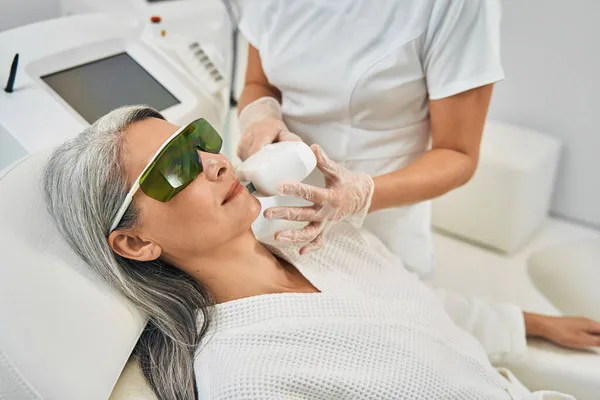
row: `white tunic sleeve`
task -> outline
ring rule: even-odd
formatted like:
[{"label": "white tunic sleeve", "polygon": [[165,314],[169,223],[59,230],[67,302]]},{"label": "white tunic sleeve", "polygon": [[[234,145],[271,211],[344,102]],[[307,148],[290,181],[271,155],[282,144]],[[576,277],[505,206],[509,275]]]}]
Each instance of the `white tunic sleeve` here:
[{"label": "white tunic sleeve", "polygon": [[455,293],[449,292],[443,289],[435,288],[434,291],[443,303],[445,309],[456,325],[473,335],[481,343],[492,363],[500,363],[520,358],[525,354],[527,346],[523,312],[518,306],[511,304],[491,301],[470,297],[465,297]]},{"label": "white tunic sleeve", "polygon": [[425,72],[429,96],[433,100],[448,97],[471,89],[502,80],[504,76],[500,61],[500,31],[501,9],[499,0],[436,0],[433,6],[422,50],[423,67]]}]

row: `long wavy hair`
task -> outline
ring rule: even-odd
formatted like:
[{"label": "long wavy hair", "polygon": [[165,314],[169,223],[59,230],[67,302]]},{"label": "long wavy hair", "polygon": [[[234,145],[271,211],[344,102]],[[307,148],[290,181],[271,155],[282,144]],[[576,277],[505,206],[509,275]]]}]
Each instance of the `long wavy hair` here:
[{"label": "long wavy hair", "polygon": [[[157,111],[147,106],[130,106],[117,109],[101,118],[76,137],[57,148],[49,160],[45,171],[44,188],[47,207],[59,230],[72,249],[110,285],[122,294],[147,316],[148,322],[136,346],[134,353],[150,386],[161,400],[184,400],[197,399],[193,364],[196,350],[209,325],[210,317],[209,308],[215,301],[204,286],[176,268],[160,260],[142,262],[121,257],[112,250],[107,241],[110,226],[129,189],[124,170],[121,153],[124,142],[124,131],[132,124],[150,118],[165,118]],[[130,229],[138,223],[139,214],[132,203],[119,225],[118,229]]]}]

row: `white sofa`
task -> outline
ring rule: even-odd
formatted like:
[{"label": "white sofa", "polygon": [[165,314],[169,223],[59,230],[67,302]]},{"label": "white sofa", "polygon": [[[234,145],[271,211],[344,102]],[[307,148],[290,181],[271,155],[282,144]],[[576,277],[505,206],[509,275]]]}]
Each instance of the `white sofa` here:
[{"label": "white sofa", "polygon": [[[39,399],[88,400],[110,399],[115,400],[150,400],[156,398],[146,384],[135,362],[126,363],[145,323],[145,319],[121,297],[108,288],[67,246],[49,220],[42,198],[40,179],[48,151],[32,156],[6,170],[0,178],[0,242],[2,258],[0,265],[0,399],[23,400]],[[545,345],[533,344],[525,361],[511,366],[520,379],[533,390],[542,387],[576,392],[581,400],[596,399],[600,389],[600,356],[594,354],[569,352]]]}]

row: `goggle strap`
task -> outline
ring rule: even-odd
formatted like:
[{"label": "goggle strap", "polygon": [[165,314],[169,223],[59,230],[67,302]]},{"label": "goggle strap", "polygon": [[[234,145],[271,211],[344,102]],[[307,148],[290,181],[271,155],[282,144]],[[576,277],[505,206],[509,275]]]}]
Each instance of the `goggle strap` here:
[{"label": "goggle strap", "polygon": [[128,193],[125,199],[113,221],[109,232],[111,232],[116,229],[116,228],[120,222],[131,203],[136,192],[141,188],[139,183],[140,177],[135,182],[133,186]]}]

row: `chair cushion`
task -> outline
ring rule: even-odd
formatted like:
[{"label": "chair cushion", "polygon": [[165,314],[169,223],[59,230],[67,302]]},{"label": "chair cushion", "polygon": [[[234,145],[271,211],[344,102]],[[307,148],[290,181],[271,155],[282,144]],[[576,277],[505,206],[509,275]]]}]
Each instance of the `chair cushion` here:
[{"label": "chair cushion", "polygon": [[560,348],[550,343],[536,339],[529,339],[527,352],[524,358],[504,365],[509,368],[530,391],[545,390],[553,390],[569,394],[580,400],[597,400],[600,392],[600,357],[599,352],[593,350],[581,351],[576,351]]},{"label": "chair cushion", "polygon": [[580,315],[600,321],[600,239],[589,239],[581,241],[556,245],[540,251],[532,255],[528,261],[528,270],[534,284],[563,314]]}]

